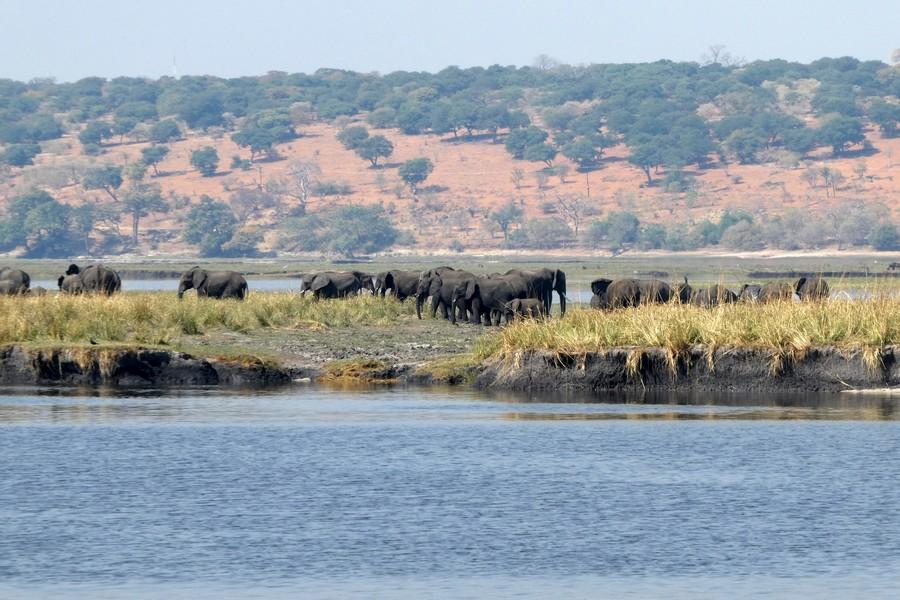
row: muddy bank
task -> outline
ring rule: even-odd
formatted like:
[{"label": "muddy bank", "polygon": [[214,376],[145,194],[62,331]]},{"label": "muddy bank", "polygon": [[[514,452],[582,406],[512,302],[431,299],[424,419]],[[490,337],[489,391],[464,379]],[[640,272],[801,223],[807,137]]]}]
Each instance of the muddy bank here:
[{"label": "muddy bank", "polygon": [[773,392],[796,391],[810,392],[891,387],[900,384],[900,347],[887,347],[876,357],[866,357],[861,350],[844,350],[831,347],[815,348],[797,356],[775,354],[771,350],[718,348],[711,352],[705,347],[697,346],[675,357],[662,348],[631,349],[621,348],[578,356],[559,356],[550,353],[524,352],[514,358],[487,364],[475,380],[476,387],[518,391],[563,390],[585,392],[612,390],[643,390],[752,391]]},{"label": "muddy bank", "polygon": [[180,352],[154,349],[98,349],[86,348],[32,349],[21,346],[0,347],[0,384],[13,385],[44,385],[51,384],[74,385],[156,386],[162,387],[227,385],[232,386],[268,386],[290,383],[288,370],[257,360],[223,360],[200,358]]}]

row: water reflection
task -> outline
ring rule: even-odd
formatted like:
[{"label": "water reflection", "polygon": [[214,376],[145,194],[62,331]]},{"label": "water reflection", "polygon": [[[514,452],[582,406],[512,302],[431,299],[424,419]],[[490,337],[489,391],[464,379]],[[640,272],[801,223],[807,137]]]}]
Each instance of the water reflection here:
[{"label": "water reflection", "polygon": [[29,423],[42,424],[135,422],[140,423],[187,423],[278,424],[328,422],[580,421],[820,420],[848,420],[871,421],[900,419],[900,397],[895,395],[690,393],[678,392],[579,394],[536,394],[486,393],[473,390],[405,387],[385,387],[358,389],[307,386],[265,390],[203,388],[172,390],[97,388],[0,388],[0,424]]}]

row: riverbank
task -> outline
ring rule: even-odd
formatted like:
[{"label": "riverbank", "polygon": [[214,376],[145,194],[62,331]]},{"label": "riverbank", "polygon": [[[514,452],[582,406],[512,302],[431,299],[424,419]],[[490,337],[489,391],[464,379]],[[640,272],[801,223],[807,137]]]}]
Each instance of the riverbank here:
[{"label": "riverbank", "polygon": [[187,298],[179,302],[166,293],[145,293],[103,297],[0,298],[0,383],[88,385],[271,385],[302,381],[342,384],[467,384],[498,390],[569,390],[581,392],[621,389],[797,390],[806,391],[882,388],[900,384],[900,299],[879,298],[863,302],[843,301],[724,306],[712,310],[680,305],[646,306],[607,313],[575,308],[563,319],[518,322],[500,329],[467,324],[453,325],[441,319],[416,319],[413,303],[370,297],[321,302],[291,294],[259,293],[242,302]]}]

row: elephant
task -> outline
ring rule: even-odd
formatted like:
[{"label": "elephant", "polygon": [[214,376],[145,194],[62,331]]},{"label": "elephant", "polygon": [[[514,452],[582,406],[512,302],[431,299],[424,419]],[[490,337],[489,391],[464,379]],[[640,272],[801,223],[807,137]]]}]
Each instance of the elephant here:
[{"label": "elephant", "polygon": [[596,309],[611,309],[635,306],[641,303],[641,289],[640,282],[631,278],[612,280],[601,278],[591,282],[591,288],[593,295],[590,305]]},{"label": "elephant", "polygon": [[759,301],[762,290],[762,286],[755,284],[744,284],[741,289],[738,295],[740,301],[744,303],[755,303]]},{"label": "elephant", "polygon": [[45,296],[49,293],[47,289],[41,286],[36,286],[30,288],[28,292],[29,295],[38,297]]},{"label": "elephant", "polygon": [[374,293],[374,287],[372,275],[357,271],[347,272],[336,272],[330,271],[317,273],[311,281],[308,288],[314,295],[315,299],[326,298],[344,298],[358,293],[364,289]]},{"label": "elephant", "polygon": [[710,307],[720,305],[718,304],[732,303],[736,302],[738,298],[734,292],[719,284],[715,284],[709,288],[700,290],[695,293],[691,299],[691,303],[697,306],[704,307]]},{"label": "elephant", "polygon": [[19,291],[13,282],[6,280],[0,280],[0,296],[6,296],[19,295]]},{"label": "elephant", "polygon": [[0,268],[0,282],[7,282],[9,286],[5,286],[9,289],[8,295],[19,294],[26,293],[30,287],[30,276],[23,270],[6,267]]},{"label": "elephant", "polygon": [[771,282],[763,285],[758,297],[758,302],[765,303],[780,301],[787,301],[792,299],[794,294],[794,290],[790,284],[784,283]]},{"label": "elephant", "polygon": [[393,270],[377,274],[375,278],[374,287],[375,294],[384,297],[389,289],[393,296],[402,302],[409,297],[415,296],[416,294],[420,272]]},{"label": "elephant", "polygon": [[687,276],[684,276],[683,283],[677,284],[673,290],[675,296],[681,304],[689,304],[694,294],[694,291],[692,287],[688,282]]},{"label": "elephant", "polygon": [[640,299],[641,303],[668,303],[675,295],[671,287],[668,283],[655,279],[650,280],[639,280],[638,283],[640,291]]},{"label": "elephant", "polygon": [[508,307],[514,318],[527,318],[538,319],[542,318],[544,314],[543,309],[543,301],[536,299],[517,299],[510,301]]},{"label": "elephant", "polygon": [[552,297],[554,290],[558,294],[560,302],[560,314],[564,315],[566,311],[566,275],[563,270],[545,268],[537,270],[528,270],[512,269],[506,272],[504,276],[521,276],[528,287],[527,298],[535,298],[542,301],[544,313],[549,316],[552,305]]},{"label": "elephant", "polygon": [[180,300],[188,289],[195,289],[198,297],[207,297],[221,299],[232,299],[243,300],[248,292],[248,285],[244,275],[234,271],[208,271],[198,266],[195,266],[181,275],[177,295]]},{"label": "elephant", "polygon": [[[474,274],[449,267],[437,267],[423,272],[419,277],[416,290],[416,307],[417,317],[421,319],[421,310],[427,298],[431,296],[431,315],[433,319],[440,307],[444,318],[451,319],[451,314],[460,304],[455,303],[453,295],[454,289],[460,284],[464,285],[476,278]],[[470,306],[464,306],[466,312],[470,312]],[[459,317],[464,320],[467,316],[463,314]],[[475,320],[473,313],[471,320],[474,324]]]},{"label": "elephant", "polygon": [[[512,321],[513,315],[510,305],[513,300],[520,299],[524,292],[516,289],[512,283],[504,278],[490,278],[484,277],[467,279],[457,283],[453,290],[453,298],[462,313],[465,309],[472,312],[472,323],[480,323],[482,316],[486,317],[485,325],[499,325],[502,316],[508,324]],[[453,310],[451,314],[451,320],[455,325],[457,311]]]},{"label": "elephant", "polygon": [[[102,265],[90,265],[83,269],[72,263],[68,268],[64,276],[59,277],[58,284],[61,291],[68,293],[101,293],[107,295],[111,295],[121,290],[121,279],[115,271]],[[73,276],[80,280],[80,285],[74,281]]]},{"label": "elephant", "polygon": [[794,289],[801,300],[820,300],[829,298],[830,289],[828,284],[823,278],[816,276],[810,277],[801,277],[795,284]]}]

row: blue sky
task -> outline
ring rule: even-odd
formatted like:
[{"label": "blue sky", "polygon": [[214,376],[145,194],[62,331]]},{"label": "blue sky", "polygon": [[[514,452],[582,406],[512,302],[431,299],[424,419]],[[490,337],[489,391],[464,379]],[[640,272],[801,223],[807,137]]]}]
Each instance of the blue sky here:
[{"label": "blue sky", "polygon": [[711,44],[724,44],[731,54],[749,59],[782,58],[807,62],[823,56],[851,56],[888,61],[892,51],[900,46],[900,3],[896,0],[737,1],[565,0],[463,0],[435,2],[424,0],[343,1],[229,0],[159,0],[142,2],[98,0],[0,0],[0,20],[5,26],[0,41],[0,76],[22,80],[51,76],[63,81],[89,76],[137,75],[154,77],[171,74],[174,56],[179,74],[252,75],[274,70],[310,72],[324,66],[362,71],[423,70],[436,71],[448,65],[530,64],[538,54],[547,54],[569,63],[652,61],[658,59],[697,60]]}]

